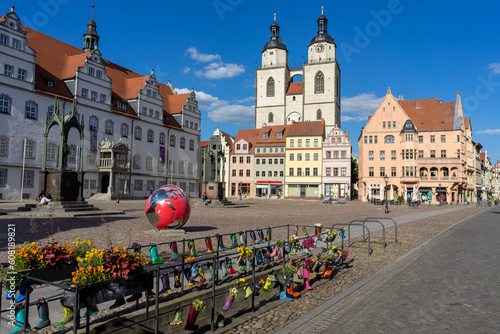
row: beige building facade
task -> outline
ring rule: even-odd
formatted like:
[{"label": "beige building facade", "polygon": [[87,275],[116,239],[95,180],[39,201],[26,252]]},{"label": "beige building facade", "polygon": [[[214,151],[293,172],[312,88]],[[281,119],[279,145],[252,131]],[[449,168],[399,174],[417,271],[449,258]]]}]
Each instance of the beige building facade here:
[{"label": "beige building facade", "polygon": [[[389,89],[386,96],[363,128],[358,140],[359,150],[359,194],[364,201],[368,198],[396,199],[405,194],[411,198],[430,199],[434,203],[440,200],[456,202],[457,198],[463,202],[467,185],[467,174],[466,133],[460,94],[457,93],[456,102],[445,102],[433,98],[429,99],[404,100],[401,95],[397,101]],[[388,177],[386,187],[384,176]]]},{"label": "beige building facade", "polygon": [[352,149],[349,137],[349,132],[345,130],[345,132],[335,126],[328,134],[325,139],[323,145],[323,150],[322,154],[323,158],[323,171],[322,176],[323,192],[323,196],[335,199],[342,198],[350,198],[351,176],[351,157]]}]

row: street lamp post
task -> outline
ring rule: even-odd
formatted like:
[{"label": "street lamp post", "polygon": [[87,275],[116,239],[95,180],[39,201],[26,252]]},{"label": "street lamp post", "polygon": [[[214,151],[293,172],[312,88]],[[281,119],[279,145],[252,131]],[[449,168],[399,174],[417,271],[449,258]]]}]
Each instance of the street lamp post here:
[{"label": "street lamp post", "polygon": [[120,181],[120,173],[117,173],[117,177],[118,181],[116,187],[116,193],[117,197],[116,199],[116,203],[120,203],[119,195]]},{"label": "street lamp post", "polygon": [[387,189],[389,177],[386,175],[384,176],[385,186],[385,212],[386,214],[389,213],[388,206],[387,194],[388,190]]}]

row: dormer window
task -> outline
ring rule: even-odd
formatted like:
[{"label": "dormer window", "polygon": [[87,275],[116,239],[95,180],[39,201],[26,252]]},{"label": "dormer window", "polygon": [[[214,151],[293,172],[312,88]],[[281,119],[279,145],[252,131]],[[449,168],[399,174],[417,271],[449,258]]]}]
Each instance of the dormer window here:
[{"label": "dormer window", "polygon": [[153,98],[157,98],[157,93],[158,92],[154,91],[152,93]]},{"label": "dormer window", "polygon": [[268,139],[269,137],[269,132],[264,132],[263,135],[263,139]]},{"label": "dormer window", "polygon": [[277,131],[277,137],[278,139],[282,138],[283,132],[279,131],[278,133]]},{"label": "dormer window", "polygon": [[95,75],[95,71],[94,68],[90,67],[88,69],[88,75],[93,76]]},{"label": "dormer window", "polygon": [[146,94],[147,96],[151,96],[152,92],[150,89],[147,89]]},{"label": "dormer window", "polygon": [[102,78],[102,71],[101,70],[97,70],[96,73],[96,77],[100,79]]}]

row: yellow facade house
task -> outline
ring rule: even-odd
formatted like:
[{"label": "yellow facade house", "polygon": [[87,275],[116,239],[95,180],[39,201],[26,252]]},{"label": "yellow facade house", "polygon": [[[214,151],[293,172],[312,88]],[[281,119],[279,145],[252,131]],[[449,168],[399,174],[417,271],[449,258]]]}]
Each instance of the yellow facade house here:
[{"label": "yellow facade house", "polygon": [[321,199],[322,170],[322,145],[325,135],[325,122],[323,120],[312,122],[293,122],[286,138],[285,198],[308,199]]}]

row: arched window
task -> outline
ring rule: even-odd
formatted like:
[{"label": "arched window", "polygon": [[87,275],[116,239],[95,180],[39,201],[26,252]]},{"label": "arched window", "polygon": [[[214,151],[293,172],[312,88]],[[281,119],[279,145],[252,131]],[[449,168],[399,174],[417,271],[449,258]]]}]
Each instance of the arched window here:
[{"label": "arched window", "polygon": [[47,154],[46,156],[48,161],[57,161],[58,155],[58,145],[54,142],[49,142],[47,146]]},{"label": "arched window", "polygon": [[97,131],[98,129],[98,118],[94,116],[91,116],[89,119],[89,127],[90,131]]},{"label": "arched window", "polygon": [[153,170],[153,157],[149,156],[146,159],[146,170],[151,171]]},{"label": "arched window", "polygon": [[5,113],[10,114],[11,106],[11,99],[6,95],[0,95],[0,113]]},{"label": "arched window", "polygon": [[123,123],[121,125],[121,136],[125,138],[129,137],[128,136],[128,130],[129,128],[127,124]]},{"label": "arched window", "polygon": [[175,144],[176,140],[175,135],[171,134],[173,135],[170,135],[170,145],[171,147],[175,147]]},{"label": "arched window", "polygon": [[271,111],[268,115],[268,123],[273,123],[274,121],[274,117],[272,112]]},{"label": "arched window", "polygon": [[161,145],[164,145],[165,143],[165,133],[163,132],[161,132],[159,137],[159,141]]},{"label": "arched window", "polygon": [[149,129],[147,133],[147,138],[148,142],[154,142],[154,131],[150,129]]},{"label": "arched window", "polygon": [[141,127],[137,126],[135,128],[135,133],[134,138],[138,140],[142,140],[142,131]]},{"label": "arched window", "polygon": [[109,120],[106,120],[105,125],[105,133],[108,134],[112,135],[114,131],[114,125],[113,121]]},{"label": "arched window", "polygon": [[181,137],[180,142],[180,148],[185,149],[185,138],[183,137]]},{"label": "arched window", "polygon": [[192,138],[189,142],[189,150],[192,150],[193,152],[194,148],[194,141]]},{"label": "arched window", "polygon": [[316,120],[322,120],[322,113],[321,109],[318,109],[316,113]]},{"label": "arched window", "polygon": [[267,97],[274,97],[275,95],[275,83],[273,78],[271,77],[270,77],[267,82]]},{"label": "arched window", "polygon": [[394,143],[394,136],[390,135],[386,135],[388,136],[385,136],[384,142],[387,143]]},{"label": "arched window", "polygon": [[322,72],[320,71],[318,71],[315,76],[315,94],[319,94],[324,93],[324,76]]},{"label": "arched window", "polygon": [[35,102],[31,101],[28,101],[26,104],[26,109],[25,107],[26,112],[25,116],[26,118],[37,119],[37,114],[38,106]]},{"label": "arched window", "polygon": [[139,154],[135,154],[137,155],[134,155],[133,160],[133,168],[136,169],[140,169],[141,167],[141,158]]}]

